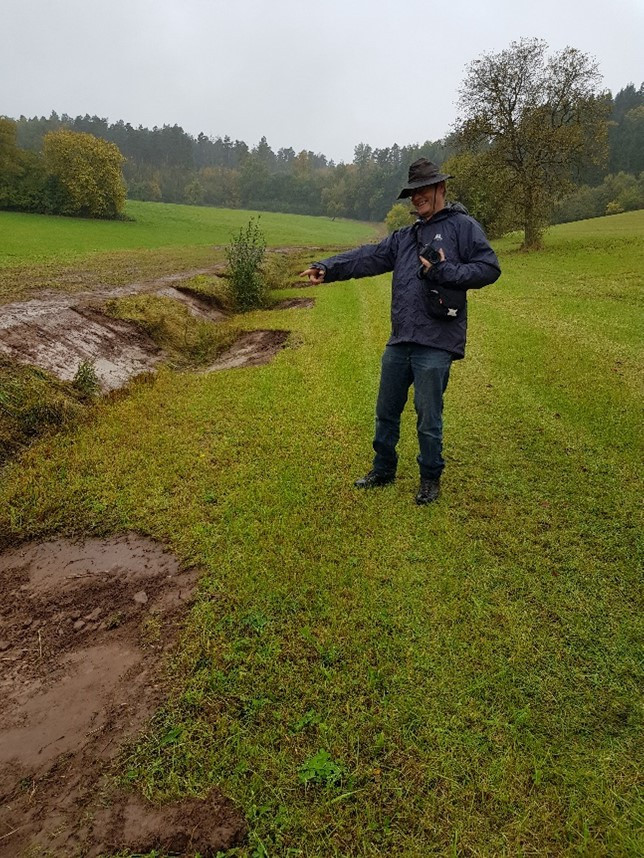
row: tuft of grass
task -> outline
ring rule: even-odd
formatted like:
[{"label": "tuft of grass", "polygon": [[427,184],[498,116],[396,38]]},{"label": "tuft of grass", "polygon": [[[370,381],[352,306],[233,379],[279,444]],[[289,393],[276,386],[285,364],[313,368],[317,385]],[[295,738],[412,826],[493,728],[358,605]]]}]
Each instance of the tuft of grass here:
[{"label": "tuft of grass", "polygon": [[0,355],[0,465],[37,438],[56,430],[74,425],[85,411],[83,403],[88,397],[86,390],[81,390],[77,384],[60,381],[53,376],[35,367],[19,365]]},{"label": "tuft of grass", "polygon": [[293,265],[293,253],[283,252],[268,252],[263,267],[263,276],[268,290],[277,290],[287,288],[297,273]]},{"label": "tuft of grass", "polygon": [[180,291],[193,295],[217,309],[227,312],[232,312],[234,308],[234,301],[227,283],[225,279],[212,275],[199,274],[177,284],[176,288]]},{"label": "tuft of grass", "polygon": [[106,313],[114,318],[133,322],[148,334],[156,344],[167,352],[175,367],[197,366],[210,362],[234,341],[239,334],[240,328],[232,321],[217,323],[194,317],[187,307],[166,296],[141,294],[119,298],[111,299],[105,305]]}]

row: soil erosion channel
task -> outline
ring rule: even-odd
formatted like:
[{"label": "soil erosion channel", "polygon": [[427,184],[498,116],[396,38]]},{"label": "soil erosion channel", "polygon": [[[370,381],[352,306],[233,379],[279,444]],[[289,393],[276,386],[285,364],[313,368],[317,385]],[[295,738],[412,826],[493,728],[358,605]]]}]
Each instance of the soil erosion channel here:
[{"label": "soil erosion channel", "polygon": [[174,643],[198,576],[197,570],[182,570],[176,558],[153,541],[131,534],[106,540],[91,539],[76,543],[60,540],[17,547],[0,554],[0,579],[4,591],[0,615],[0,855],[15,858],[23,854],[94,855],[128,849],[138,853],[158,849],[175,853],[198,851],[206,857],[242,841],[245,831],[244,819],[228,800],[214,790],[205,801],[192,800],[157,809],[138,796],[120,794],[106,774],[126,739],[134,737],[164,697],[160,668],[163,652]]},{"label": "soil erosion channel", "polygon": [[[0,351],[19,363],[35,365],[66,381],[72,380],[81,362],[87,361],[93,364],[101,388],[105,392],[120,388],[136,375],[153,370],[164,358],[163,352],[145,332],[133,323],[112,318],[102,311],[105,300],[144,293],[169,298],[185,306],[192,316],[214,322],[223,321],[228,316],[208,301],[189,291],[182,283],[197,274],[214,273],[210,271],[191,271],[126,286],[67,295],[47,295],[29,300],[0,306]],[[243,334],[208,370],[213,370],[255,365],[269,361],[284,345],[288,335],[287,331],[266,330]],[[312,299],[296,298],[274,304],[275,310],[312,306]]]}]

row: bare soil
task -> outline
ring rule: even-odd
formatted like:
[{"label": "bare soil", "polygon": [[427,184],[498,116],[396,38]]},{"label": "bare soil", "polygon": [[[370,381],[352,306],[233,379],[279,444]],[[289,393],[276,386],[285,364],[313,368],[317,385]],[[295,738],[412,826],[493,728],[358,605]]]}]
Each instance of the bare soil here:
[{"label": "bare soil", "polygon": [[124,385],[130,378],[152,369],[162,358],[162,353],[150,337],[128,322],[111,319],[95,307],[80,304],[70,305],[64,297],[45,302],[29,302],[23,306],[9,305],[4,308],[0,324],[0,350],[19,363],[38,366],[65,381],[72,381],[81,361],[93,362],[99,382],[104,391],[116,389]]},{"label": "bare soil", "polygon": [[[93,363],[102,391],[106,392],[120,388],[137,375],[152,371],[165,355],[148,335],[132,323],[111,318],[102,311],[103,303],[109,299],[143,293],[165,296],[185,305],[193,316],[217,322],[226,318],[227,314],[208,301],[184,289],[181,283],[199,273],[213,273],[215,268],[206,271],[190,271],[114,288],[92,290],[73,294],[50,293],[31,300],[2,305],[0,315],[0,351],[19,363],[39,366],[64,381],[72,381],[81,362],[86,361]],[[267,332],[259,332],[254,338],[243,335],[232,350],[210,367],[208,371],[262,363],[270,360],[286,337],[267,342]],[[294,298],[278,302],[275,309],[313,306],[314,298]],[[223,272],[217,267],[217,275],[222,276]]]},{"label": "bare soil", "polygon": [[285,309],[300,308],[300,309],[313,307],[315,304],[315,299],[310,297],[304,297],[300,298],[291,298],[282,300],[273,305],[272,309],[276,309],[280,310]]},{"label": "bare soil", "polygon": [[192,800],[158,809],[138,796],[118,794],[107,775],[125,740],[134,737],[164,697],[161,666],[164,652],[173,645],[196,583],[198,570],[182,570],[175,557],[150,540],[131,534],[106,540],[91,539],[75,543],[63,540],[27,545],[0,554],[0,580],[3,592],[0,620],[0,856],[42,855],[93,856],[128,848],[137,853],[159,848],[169,852],[200,851],[205,857],[242,842],[246,824],[232,803],[215,790],[205,801]]},{"label": "bare soil", "polygon": [[290,332],[286,330],[255,330],[241,335],[228,350],[222,353],[216,361],[204,370],[204,372],[258,365],[266,363],[279,351],[284,348]]}]

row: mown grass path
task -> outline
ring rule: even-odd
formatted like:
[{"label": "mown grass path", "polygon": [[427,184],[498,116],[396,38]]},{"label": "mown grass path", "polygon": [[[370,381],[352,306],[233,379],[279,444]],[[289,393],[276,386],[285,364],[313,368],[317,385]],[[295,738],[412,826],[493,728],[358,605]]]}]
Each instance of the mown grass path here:
[{"label": "mown grass path", "polygon": [[628,856],[639,854],[638,737],[641,724],[641,588],[637,565],[638,429],[642,249],[633,228],[642,218],[604,219],[611,234],[602,236],[597,221],[553,231],[548,251],[529,256],[501,248],[503,280],[471,298],[468,358],[454,366],[446,406],[446,470],[443,499],[428,508],[417,508],[414,415],[405,413],[399,481],[383,490],[357,493],[351,482],[368,468],[379,357],[388,333],[389,278],[317,288],[315,309],[251,314],[247,326],[292,328],[298,347],[283,351],[272,365],[203,376],[163,372],[153,384],[137,384],[128,397],[100,407],[90,426],[36,445],[4,473],[0,493],[0,529],[22,538],[62,532],[118,532],[131,529],[156,537],[205,570],[200,592],[171,668],[174,693],[122,766],[125,778],[155,798],[200,793],[215,783],[238,802],[250,820],[250,842],[238,856],[496,856],[545,855]]}]

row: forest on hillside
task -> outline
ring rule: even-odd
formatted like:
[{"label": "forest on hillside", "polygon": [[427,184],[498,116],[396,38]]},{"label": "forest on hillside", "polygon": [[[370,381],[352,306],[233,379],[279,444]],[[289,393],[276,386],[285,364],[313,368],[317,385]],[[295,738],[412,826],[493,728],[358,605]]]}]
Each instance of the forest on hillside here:
[{"label": "forest on hillside", "polygon": [[[375,149],[365,142],[355,146],[353,163],[335,163],[321,153],[283,148],[274,151],[264,136],[255,146],[224,136],[190,135],[177,125],[149,128],[89,115],[73,117],[53,112],[49,117],[20,117],[15,121],[15,144],[27,159],[39,156],[46,134],[63,129],[89,134],[115,145],[124,157],[122,167],[127,195],[131,199],[320,215],[378,221],[384,219],[405,180],[408,164],[422,155],[442,165],[457,153],[455,140],[449,135],[441,140]],[[611,97],[608,127],[609,154],[603,166],[589,165],[573,177],[579,191],[554,209],[553,220],[558,221],[605,214],[611,204],[614,211],[644,206],[644,120],[644,83],[638,88],[630,84]],[[30,208],[26,203],[12,205],[10,197],[2,198],[2,147],[0,139],[0,208]]]}]

